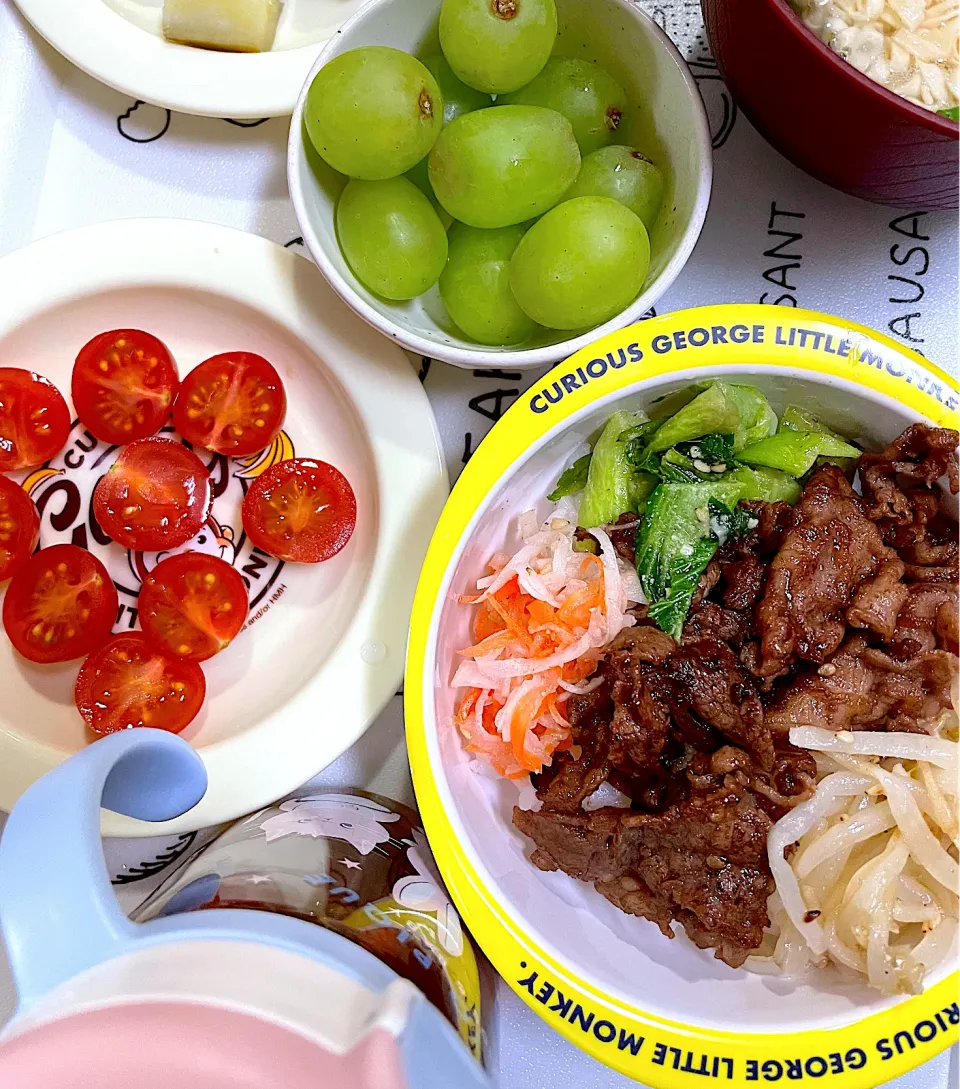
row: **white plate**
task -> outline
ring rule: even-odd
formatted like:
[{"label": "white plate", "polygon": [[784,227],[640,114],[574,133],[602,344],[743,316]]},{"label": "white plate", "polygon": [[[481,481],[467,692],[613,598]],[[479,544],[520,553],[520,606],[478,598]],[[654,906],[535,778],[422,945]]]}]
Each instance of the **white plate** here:
[{"label": "white plate", "polygon": [[56,50],[88,74],[126,94],[179,112],[235,119],[254,119],[291,114],[302,86],[327,40],[336,32],[342,22],[362,6],[364,0],[285,0],[274,49],[267,53],[241,54],[206,50],[167,42],[161,37],[161,0],[14,0],[27,19]]},{"label": "white plate", "polygon": [[[419,568],[447,490],[432,410],[405,355],[348,311],[311,263],[264,239],[229,229],[181,220],[127,220],[85,228],[44,239],[0,261],[0,359],[4,365],[29,367],[51,378],[67,396],[75,353],[91,337],[104,329],[133,326],[153,331],[170,347],[182,375],[210,354],[243,348],[271,359],[286,384],[289,406],[284,430],[298,455],[325,459],[343,470],[357,494],[359,523],[344,552],[322,565],[286,565],[253,552],[236,514],[244,483],[262,467],[230,461],[211,470],[220,486],[211,520],[193,544],[234,562],[250,583],[251,611],[247,626],[228,649],[204,665],[209,693],[203,711],[183,734],[202,755],[211,781],[206,796],[192,812],[165,825],[146,825],[107,813],[103,830],[110,835],[149,835],[198,829],[248,813],[293,790],[339,756],[362,734],[400,685],[412,598]],[[89,742],[71,696],[79,662],[37,667],[19,657],[0,632],[0,808],[7,810],[35,779]],[[127,553],[113,543],[98,546],[89,501],[95,483],[116,456],[77,426],[65,451],[29,482],[41,512],[41,544],[75,541],[92,547],[111,570],[121,595],[120,631],[133,625],[140,578],[156,557]]]}]

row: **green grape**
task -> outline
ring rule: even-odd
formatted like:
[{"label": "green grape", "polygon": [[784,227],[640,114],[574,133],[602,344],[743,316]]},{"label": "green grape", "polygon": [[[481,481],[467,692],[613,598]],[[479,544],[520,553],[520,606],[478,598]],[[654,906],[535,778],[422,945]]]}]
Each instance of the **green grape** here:
[{"label": "green grape", "polygon": [[507,346],[520,343],[530,338],[538,326],[519,307],[509,286],[509,264],[518,243],[525,233],[524,226],[515,225],[492,230],[482,230],[458,223],[452,228],[449,238],[449,259],[439,281],[440,295],[454,321],[467,336],[483,344]]},{"label": "green grape", "polygon": [[611,198],[590,196],[566,201],[544,215],[522,238],[510,263],[510,286],[523,311],[540,324],[555,329],[587,329],[615,317],[637,298],[645,279],[650,257],[648,235],[640,218]]},{"label": "green grape", "polygon": [[476,90],[498,95],[518,90],[538,74],[549,58],[557,37],[557,15],[554,0],[443,0],[439,26],[441,48],[453,72],[465,83]]},{"label": "green grape", "polygon": [[319,71],[308,92],[304,116],[306,131],[317,153],[336,170],[351,177],[373,180],[389,179],[407,171],[428,154],[442,128],[444,107],[442,96],[434,76],[419,60],[398,50],[380,46],[355,49],[333,59]]},{"label": "green grape", "polygon": [[[445,125],[463,114],[491,106],[493,102],[491,97],[466,86],[455,76],[444,58],[440,54],[424,59],[424,64],[436,79],[442,95],[444,106],[443,124]],[[405,174],[419,187],[436,207],[445,227],[449,227],[453,219],[438,203],[428,177],[428,156],[426,156]]]},{"label": "green grape", "polygon": [[412,168],[404,175],[410,180],[430,199],[432,203],[436,201],[429,179],[428,168],[429,157],[425,157]]},{"label": "green grape", "polygon": [[446,232],[429,200],[411,181],[403,177],[376,181],[351,180],[340,197],[336,218],[338,239],[344,256],[355,275],[370,290],[390,300],[408,300],[423,293],[436,283],[446,263],[448,248]]},{"label": "green grape", "polygon": [[448,229],[453,222],[453,217],[439,204],[429,179],[428,168],[428,157],[426,157],[404,175],[404,176],[414,183],[427,197],[441,221],[445,229]]},{"label": "green grape", "polygon": [[658,167],[633,148],[621,146],[603,147],[584,158],[579,175],[567,195],[567,199],[584,196],[606,196],[618,201],[639,216],[649,232],[655,222],[662,202],[664,182],[662,173]]},{"label": "green grape", "polygon": [[490,95],[469,87],[455,75],[446,59],[442,55],[438,54],[426,58],[423,63],[435,78],[440,89],[444,104],[443,123],[447,124],[458,116],[491,106],[493,101]]},{"label": "green grape", "polygon": [[627,97],[621,86],[600,66],[590,61],[554,58],[550,60],[534,80],[516,92],[498,99],[498,104],[522,104],[546,107],[562,113],[572,124],[581,154],[585,156],[614,139],[627,104]]},{"label": "green grape", "polygon": [[455,219],[475,227],[491,229],[523,222],[543,214],[559,201],[575,179],[580,167],[580,156],[570,123],[560,113],[535,106],[502,106],[462,115],[444,128],[429,157],[429,179],[438,201]]}]

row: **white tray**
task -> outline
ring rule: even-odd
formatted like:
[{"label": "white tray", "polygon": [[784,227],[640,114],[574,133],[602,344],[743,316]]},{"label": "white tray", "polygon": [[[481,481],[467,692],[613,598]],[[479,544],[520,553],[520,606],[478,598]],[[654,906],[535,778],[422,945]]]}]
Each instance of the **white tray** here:
[{"label": "white tray", "polygon": [[[953,214],[905,214],[849,198],[811,180],[771,150],[733,106],[706,48],[697,0],[645,0],[644,5],[691,59],[711,119],[716,155],[713,203],[699,244],[690,262],[658,307],[661,312],[705,303],[775,301],[838,313],[897,337],[953,374],[958,374],[957,305],[958,222]],[[296,247],[300,234],[285,190],[286,121],[235,122],[178,115],[125,98],[69,66],[26,29],[10,0],[0,3],[0,254],[54,231],[107,219],[151,215],[206,219],[258,233]],[[502,1089],[625,1089],[634,1084],[594,1062],[557,1036],[502,986],[494,1026],[494,1059]],[[469,372],[415,359],[438,418],[452,480],[499,414],[540,375],[506,371]],[[359,744],[318,778],[324,783],[365,786],[401,800],[413,801],[402,737],[402,708],[398,697]],[[131,908],[160,880],[157,874],[187,843],[176,840],[107,843],[109,863],[126,882],[117,888],[125,905]],[[945,1089],[958,1083],[956,1048],[896,1082],[898,1089]],[[0,1023],[12,1010],[14,996],[0,955]]]}]

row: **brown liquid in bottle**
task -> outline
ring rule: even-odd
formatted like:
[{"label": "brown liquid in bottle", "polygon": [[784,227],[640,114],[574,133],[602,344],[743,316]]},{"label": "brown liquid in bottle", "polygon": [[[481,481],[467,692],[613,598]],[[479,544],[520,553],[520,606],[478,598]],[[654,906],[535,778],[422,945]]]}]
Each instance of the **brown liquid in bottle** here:
[{"label": "brown liquid in bottle", "polygon": [[218,895],[212,901],[195,910],[223,909],[228,908],[264,911],[296,918],[331,929],[359,945],[386,964],[400,976],[410,981],[457,1027],[457,1012],[449,984],[437,959],[421,939],[410,931],[386,925],[364,930],[354,929],[328,917],[320,919],[285,905],[263,901],[223,899]]},{"label": "brown liquid in bottle", "polygon": [[482,1058],[482,1011],[487,1002],[480,962],[446,894],[416,814],[401,804],[360,790],[320,789],[263,810],[232,824],[184,859],[132,916],[136,922],[195,910],[238,909],[271,912],[322,926],[361,946],[416,987],[448,1018],[478,1060]]}]

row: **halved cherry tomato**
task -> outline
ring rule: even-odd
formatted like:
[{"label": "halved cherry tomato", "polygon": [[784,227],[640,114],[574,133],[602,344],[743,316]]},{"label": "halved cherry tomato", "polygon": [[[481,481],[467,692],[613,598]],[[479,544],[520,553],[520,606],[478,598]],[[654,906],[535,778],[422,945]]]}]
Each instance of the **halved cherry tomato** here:
[{"label": "halved cherry tomato", "polygon": [[168,419],[179,387],[179,378],[175,364],[165,344],[149,333],[132,329],[106,331],[92,339],[79,351],[72,374],[72,397],[79,419],[95,437],[109,444],[126,444],[156,434]]},{"label": "halved cherry tomato", "polygon": [[36,506],[24,490],[10,479],[0,476],[0,583],[11,577],[30,557],[38,543],[40,522]]},{"label": "halved cherry tomato", "polygon": [[243,456],[259,452],[269,445],[282,428],[286,411],[286,397],[282,381],[274,368],[265,358],[252,353],[236,352],[214,356],[199,365],[184,378],[173,412],[174,423],[179,433],[193,445],[231,456]]},{"label": "halved cherry tomato", "polygon": [[139,598],[139,619],[145,635],[160,651],[199,662],[208,659],[226,647],[244,626],[248,610],[248,593],[244,582],[237,570],[218,557],[197,553],[186,553],[164,559],[143,582]]},{"label": "halved cherry tomato", "polygon": [[94,555],[75,545],[63,544],[44,549],[32,556],[11,579],[3,604],[3,625],[12,644],[22,656],[35,663],[51,663],[67,661],[81,657],[100,647],[110,636],[119,608],[117,591],[105,567]]},{"label": "halved cherry tomato", "polygon": [[24,369],[0,367],[0,471],[5,472],[38,466],[55,456],[65,445],[71,426],[71,418],[66,402],[55,385],[44,377]]},{"label": "halved cherry tomato", "polygon": [[123,448],[117,460],[97,485],[94,494],[94,513],[102,529],[114,540],[126,548],[142,551],[164,551],[179,547],[197,534],[208,517],[212,501],[212,491],[208,472],[196,454],[174,440],[156,437],[140,440]]},{"label": "halved cherry tomato", "polygon": [[179,733],[197,716],[205,697],[205,677],[200,667],[194,662],[170,657],[157,651],[141,632],[120,634],[87,658],[80,669],[75,688],[75,703],[87,726],[96,733],[103,735],[126,729],[146,726]]},{"label": "halved cherry tomato", "polygon": [[326,463],[303,458],[284,461],[270,468],[255,480],[245,496],[242,508],[242,520],[245,531],[255,546],[282,560],[305,563],[315,563],[329,559],[346,546],[356,526],[356,499],[350,484],[339,470]]}]

